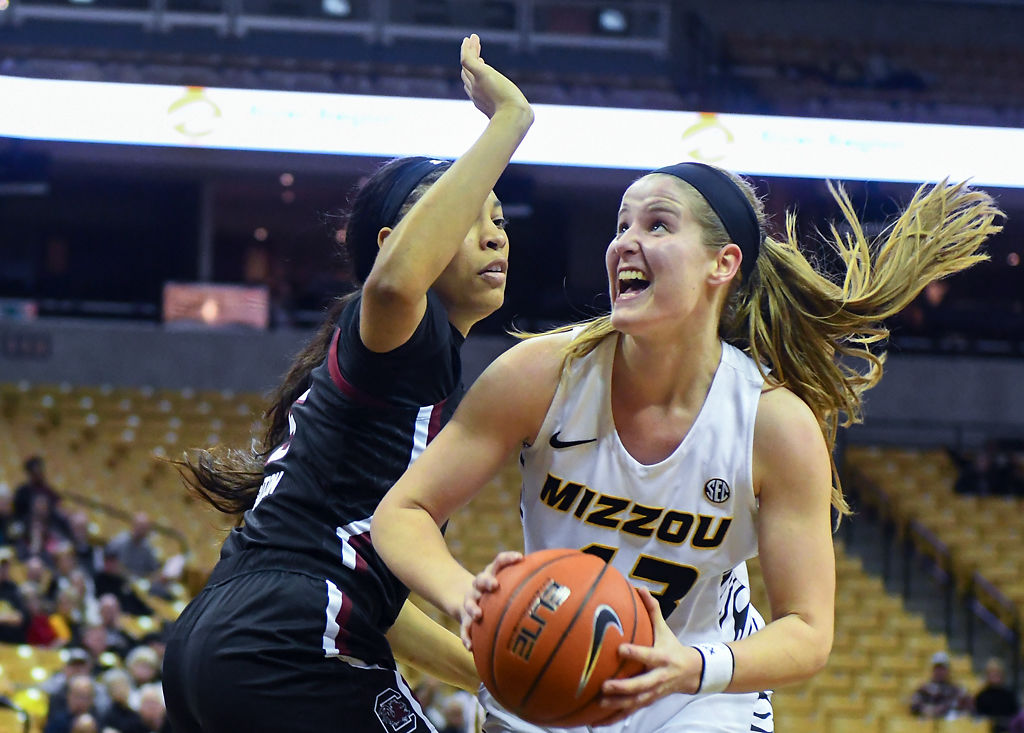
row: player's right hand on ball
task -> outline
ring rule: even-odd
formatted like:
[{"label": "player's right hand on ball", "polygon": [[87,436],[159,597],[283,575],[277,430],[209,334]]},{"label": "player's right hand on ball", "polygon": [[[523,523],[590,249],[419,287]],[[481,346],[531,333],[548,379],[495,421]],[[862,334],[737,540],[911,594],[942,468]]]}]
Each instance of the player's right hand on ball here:
[{"label": "player's right hand on ball", "polygon": [[496,575],[501,569],[517,563],[523,559],[523,555],[516,551],[505,551],[499,553],[485,569],[475,576],[471,587],[464,599],[460,622],[460,633],[462,641],[467,650],[473,651],[470,636],[470,625],[482,618],[482,612],[479,603],[484,594],[492,592],[498,589],[499,585]]},{"label": "player's right hand on ball", "polygon": [[480,54],[481,46],[479,37],[475,34],[463,40],[461,48],[461,75],[466,93],[480,111],[490,118],[501,108],[516,108],[530,111],[532,120],[532,112],[529,102],[515,84],[495,69],[484,62]]}]

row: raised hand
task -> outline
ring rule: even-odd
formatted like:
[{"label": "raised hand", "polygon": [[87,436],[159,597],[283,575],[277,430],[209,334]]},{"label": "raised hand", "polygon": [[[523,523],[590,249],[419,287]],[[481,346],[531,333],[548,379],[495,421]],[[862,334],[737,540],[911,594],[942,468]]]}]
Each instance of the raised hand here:
[{"label": "raised hand", "polygon": [[462,68],[461,75],[466,93],[480,111],[490,118],[502,107],[513,107],[521,109],[530,109],[529,102],[515,84],[495,69],[485,63],[480,54],[481,48],[480,39],[475,33],[463,40],[460,55]]}]

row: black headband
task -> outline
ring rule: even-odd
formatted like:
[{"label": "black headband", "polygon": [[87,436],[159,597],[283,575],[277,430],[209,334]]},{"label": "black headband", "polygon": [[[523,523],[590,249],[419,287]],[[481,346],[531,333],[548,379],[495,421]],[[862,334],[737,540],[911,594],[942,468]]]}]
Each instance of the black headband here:
[{"label": "black headband", "polygon": [[403,205],[408,197],[424,178],[440,166],[447,165],[449,161],[425,158],[420,158],[406,166],[396,177],[385,197],[380,209],[380,218],[381,226],[394,226]]},{"label": "black headband", "polygon": [[743,255],[741,266],[744,281],[748,281],[759,253],[762,234],[754,209],[747,197],[737,184],[725,173],[714,167],[694,162],[686,162],[661,168],[651,172],[671,175],[693,186],[707,202],[718,216],[732,241],[739,246]]}]

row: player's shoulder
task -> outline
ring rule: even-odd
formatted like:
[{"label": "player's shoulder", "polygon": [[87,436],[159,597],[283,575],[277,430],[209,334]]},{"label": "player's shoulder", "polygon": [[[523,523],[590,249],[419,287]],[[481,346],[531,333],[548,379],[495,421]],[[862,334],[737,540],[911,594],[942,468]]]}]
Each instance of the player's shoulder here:
[{"label": "player's shoulder", "polygon": [[573,337],[571,330],[527,337],[521,340],[501,355],[498,360],[504,368],[512,369],[524,376],[536,378],[551,377],[557,378],[565,362],[566,350]]},{"label": "player's shoulder", "polygon": [[816,417],[810,407],[798,396],[786,387],[775,385],[765,384],[759,400],[755,425],[755,450],[759,444],[777,446],[781,444],[797,446],[813,438],[821,439],[821,428]]}]

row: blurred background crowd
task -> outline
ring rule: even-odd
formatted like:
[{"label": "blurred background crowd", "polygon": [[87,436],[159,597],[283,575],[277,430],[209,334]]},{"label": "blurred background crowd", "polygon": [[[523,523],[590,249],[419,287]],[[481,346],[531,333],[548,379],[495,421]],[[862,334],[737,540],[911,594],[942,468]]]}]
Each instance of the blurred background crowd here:
[{"label": "blurred background crowd", "polygon": [[[382,159],[339,155],[135,146],[0,137],[0,714],[0,731],[166,731],[159,682],[163,631],[212,568],[224,527],[187,497],[167,459],[192,446],[221,442],[244,448],[263,410],[262,396],[331,299],[355,287],[344,256],[342,211],[354,186]],[[0,77],[451,99],[464,98],[454,50],[464,34],[480,32],[487,58],[516,81],[534,104],[702,112],[711,135],[719,113],[923,123],[1002,129],[1024,129],[1024,0],[742,0],[719,4],[680,0],[0,0]],[[805,687],[776,694],[780,731],[1011,731],[1021,693],[1024,505],[1024,265],[1024,171],[1013,186],[988,188],[1008,214],[1005,230],[990,243],[991,260],[958,277],[932,285],[891,324],[889,381],[868,404],[868,432],[851,432],[838,457],[857,513],[837,536],[839,583],[836,648],[828,670]],[[612,233],[619,196],[637,170],[513,164],[499,185],[512,243],[506,303],[467,343],[468,377],[507,343],[506,328],[537,329],[591,315],[608,304],[601,254]],[[463,520],[453,520],[448,540],[470,567],[519,542],[514,464]],[[807,247],[838,213],[823,179],[753,176],[777,228],[794,206]],[[234,287],[258,296],[266,315],[253,326],[222,325],[202,309],[178,322],[167,285]],[[920,181],[846,181],[861,218],[877,233]],[[414,675],[418,695],[444,733],[477,730],[474,700]],[[0,99],[0,122],[19,107],[17,99]]]}]

